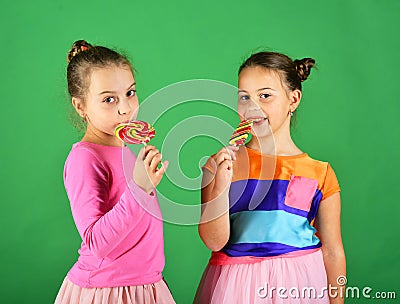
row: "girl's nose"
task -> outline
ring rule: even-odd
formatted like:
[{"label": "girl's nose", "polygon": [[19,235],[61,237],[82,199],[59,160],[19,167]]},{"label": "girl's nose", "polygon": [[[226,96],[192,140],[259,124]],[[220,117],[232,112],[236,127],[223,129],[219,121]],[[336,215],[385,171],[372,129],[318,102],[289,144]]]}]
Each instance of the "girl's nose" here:
[{"label": "girl's nose", "polygon": [[250,99],[248,105],[248,109],[251,110],[258,110],[259,108],[258,104],[252,99]]},{"label": "girl's nose", "polygon": [[121,115],[123,115],[130,114],[131,110],[131,106],[128,101],[124,100],[123,101],[119,103],[118,113]]}]

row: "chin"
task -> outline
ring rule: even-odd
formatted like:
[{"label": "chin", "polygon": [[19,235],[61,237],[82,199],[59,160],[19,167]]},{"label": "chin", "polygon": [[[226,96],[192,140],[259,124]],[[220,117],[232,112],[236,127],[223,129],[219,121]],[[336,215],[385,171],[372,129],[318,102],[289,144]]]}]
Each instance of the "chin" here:
[{"label": "chin", "polygon": [[253,127],[253,128],[251,132],[252,135],[258,138],[267,137],[272,136],[273,135],[272,131],[269,127],[265,126],[261,126],[263,127]]}]

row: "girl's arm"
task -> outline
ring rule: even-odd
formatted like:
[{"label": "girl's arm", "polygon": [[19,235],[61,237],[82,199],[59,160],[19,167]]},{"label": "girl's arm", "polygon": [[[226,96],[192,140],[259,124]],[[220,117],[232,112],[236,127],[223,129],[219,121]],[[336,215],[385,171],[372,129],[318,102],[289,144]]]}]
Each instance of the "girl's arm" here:
[{"label": "girl's arm", "polygon": [[236,154],[238,147],[229,146],[221,149],[215,156],[211,157],[205,167],[211,168],[203,170],[201,198],[202,202],[202,213],[200,223],[198,227],[199,235],[207,247],[213,251],[219,251],[225,246],[229,239],[230,233],[229,204],[229,190],[231,182],[233,170],[232,165],[232,161],[236,160]]},{"label": "girl's arm", "polygon": [[316,219],[316,225],[322,244],[322,250],[325,267],[327,272],[328,286],[328,293],[330,289],[330,303],[335,304],[344,303],[345,293],[345,286],[339,283],[346,277],[346,263],[341,234],[340,215],[341,210],[340,193],[336,191],[336,193],[328,197],[321,202]]},{"label": "girl's arm", "polygon": [[200,223],[198,227],[199,234],[205,245],[212,251],[218,251],[222,249],[228,241],[230,233],[229,210],[229,186],[221,192],[215,188],[215,182],[214,175],[206,169],[203,172],[201,197],[202,203],[202,211]]},{"label": "girl's arm", "polygon": [[[110,179],[108,170],[104,167],[102,163],[91,151],[84,149],[77,149],[67,162],[65,172],[65,185],[68,195],[74,220],[82,240],[85,242],[92,253],[99,258],[112,257],[118,256],[129,249],[121,245],[128,233],[136,227],[140,230],[143,230],[137,226],[145,212],[138,202],[146,203],[149,206],[157,203],[157,199],[155,195],[150,195],[146,193],[141,189],[131,180],[119,199],[111,209],[109,199]],[[128,243],[130,247],[134,246],[140,239],[143,233],[138,232],[138,235]]]}]

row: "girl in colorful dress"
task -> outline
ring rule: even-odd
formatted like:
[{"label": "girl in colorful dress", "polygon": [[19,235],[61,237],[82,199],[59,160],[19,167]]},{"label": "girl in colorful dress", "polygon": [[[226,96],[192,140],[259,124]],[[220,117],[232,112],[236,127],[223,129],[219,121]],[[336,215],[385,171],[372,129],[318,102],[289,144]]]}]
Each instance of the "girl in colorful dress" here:
[{"label": "girl in colorful dress", "polygon": [[315,62],[312,58],[292,61],[288,56],[273,52],[259,52],[249,57],[239,68],[238,95],[238,113],[241,119],[253,121],[252,138],[245,146],[224,148],[210,158],[203,169],[202,216],[199,226],[200,237],[212,253],[198,288],[194,302],[204,304],[301,303],[344,303],[345,257],[340,230],[340,188],[334,171],[328,162],[316,160],[300,149],[291,138],[290,127],[302,97],[302,82],[307,79]]}]

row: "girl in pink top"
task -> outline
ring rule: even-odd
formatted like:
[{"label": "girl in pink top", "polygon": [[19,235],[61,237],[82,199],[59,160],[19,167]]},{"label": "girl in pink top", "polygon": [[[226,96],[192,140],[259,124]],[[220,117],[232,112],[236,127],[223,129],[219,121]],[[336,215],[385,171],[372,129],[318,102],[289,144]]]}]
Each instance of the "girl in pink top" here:
[{"label": "girl in pink top", "polygon": [[159,170],[158,166],[162,161],[162,156],[154,146],[148,145],[141,149],[137,157],[113,134],[117,125],[136,118],[138,106],[133,69],[130,63],[125,57],[114,51],[102,46],[92,46],[85,41],[80,40],[74,43],[68,55],[67,80],[73,106],[86,126],[85,134],[81,141],[73,145],[64,167],[64,181],[74,220],[82,240],[78,260],[68,273],[55,300],[57,304],[81,304],[175,303],[169,290],[162,277],[164,263],[163,224],[155,190],[169,164],[165,160]]}]

